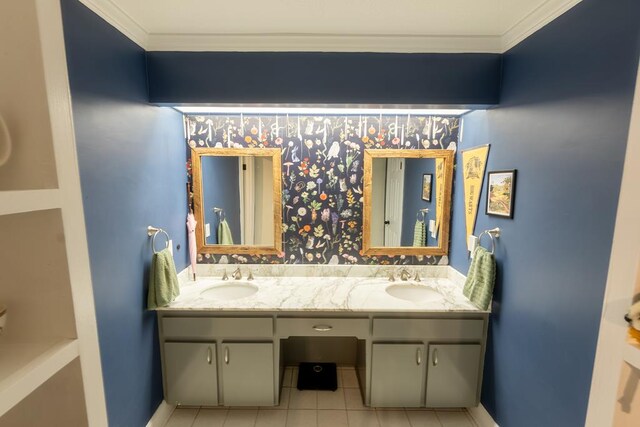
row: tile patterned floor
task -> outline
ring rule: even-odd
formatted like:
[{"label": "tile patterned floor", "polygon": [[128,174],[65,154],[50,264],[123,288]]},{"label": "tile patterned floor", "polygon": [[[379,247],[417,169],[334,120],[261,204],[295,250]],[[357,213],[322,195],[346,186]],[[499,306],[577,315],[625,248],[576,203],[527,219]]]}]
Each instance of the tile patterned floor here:
[{"label": "tile patterned floor", "polygon": [[297,381],[297,368],[286,368],[284,377],[280,405],[275,407],[245,408],[180,408],[175,410],[165,427],[475,427],[476,425],[465,410],[439,411],[397,408],[381,409],[370,408],[363,405],[354,368],[338,368],[338,390],[334,392],[328,391],[300,391],[295,388]]}]

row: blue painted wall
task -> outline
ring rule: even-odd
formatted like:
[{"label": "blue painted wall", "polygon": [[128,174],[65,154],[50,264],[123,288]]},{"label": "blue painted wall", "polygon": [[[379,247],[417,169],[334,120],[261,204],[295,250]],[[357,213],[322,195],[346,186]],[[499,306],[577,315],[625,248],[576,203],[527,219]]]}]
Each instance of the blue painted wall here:
[{"label": "blue painted wall", "polygon": [[[435,159],[406,159],[405,164],[405,175],[403,205],[403,224],[401,236],[401,246],[413,246],[414,229],[418,210],[424,208],[430,209],[426,220],[427,238],[427,246],[437,246],[437,239],[433,239],[428,231],[428,224],[430,219],[435,219]],[[432,184],[431,189],[432,193],[431,202],[422,201],[422,184],[423,174],[432,174]]]},{"label": "blue painted wall", "polygon": [[[498,277],[490,328],[482,395],[482,402],[501,427],[584,426],[602,302],[605,286],[639,53],[640,2],[633,0],[586,0],[505,54],[500,107],[464,116],[462,148],[491,143],[488,170],[518,168],[514,220],[485,216],[486,179],[475,233],[497,225],[504,231],[497,248]],[[469,263],[466,256],[462,180],[459,169],[457,173],[450,263],[453,267],[466,274]]]},{"label": "blue painted wall", "polygon": [[150,101],[156,103],[325,103],[490,105],[497,103],[500,83],[500,54],[389,54],[363,53],[243,52],[147,52],[150,92]]},{"label": "blue painted wall", "polygon": [[185,220],[186,214],[185,184],[186,180],[186,157],[182,129],[182,116],[173,110],[149,106],[145,73],[145,52],[76,0],[62,0],[66,49],[72,96],[75,129],[83,197],[109,423],[111,427],[144,427],[162,399],[162,387],[156,315],[145,311],[146,302],[147,272],[152,252],[145,228],[150,224],[165,228],[174,240],[176,266],[179,271],[187,265]]},{"label": "blue painted wall", "polygon": [[239,184],[238,157],[205,157],[202,157],[202,173],[205,214],[205,220],[210,224],[211,234],[206,240],[207,244],[218,244],[217,230],[219,222],[218,215],[213,212],[212,207],[218,207],[223,208],[234,240],[234,244],[241,244],[240,237],[240,201]]}]

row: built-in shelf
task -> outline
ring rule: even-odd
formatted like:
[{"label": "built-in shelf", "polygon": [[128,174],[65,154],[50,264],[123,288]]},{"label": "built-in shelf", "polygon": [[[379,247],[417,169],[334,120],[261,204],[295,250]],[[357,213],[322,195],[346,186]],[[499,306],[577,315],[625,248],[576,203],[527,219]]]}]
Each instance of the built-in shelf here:
[{"label": "built-in shelf", "polygon": [[0,347],[0,416],[1,416],[73,360],[79,356],[77,340],[63,340],[53,343],[3,343]]},{"label": "built-in shelf", "polygon": [[4,58],[0,82],[0,98],[6,108],[2,113],[13,142],[10,159],[0,167],[0,239],[4,250],[0,259],[0,303],[7,306],[7,322],[0,338],[0,427],[63,426],[107,426],[107,419],[101,371],[85,228],[82,219],[82,202],[73,127],[60,2],[45,0],[25,0],[17,2],[0,2],[0,16],[13,16],[0,26],[0,49]]},{"label": "built-in shelf", "polygon": [[[86,408],[84,404],[85,399],[83,391],[83,385],[80,362],[80,358],[77,357],[70,362],[36,388],[36,389],[0,417],[0,427],[32,427],[37,426],[60,427],[89,427]],[[107,426],[106,419],[104,422],[90,424],[94,426]]]},{"label": "built-in shelf", "polygon": [[640,369],[640,347],[639,345],[628,342],[624,350],[623,359],[628,363],[637,369]]},{"label": "built-in shelf", "polygon": [[43,210],[60,208],[60,197],[58,189],[50,189],[46,190],[35,190],[13,191],[0,191],[0,215],[4,215]]}]

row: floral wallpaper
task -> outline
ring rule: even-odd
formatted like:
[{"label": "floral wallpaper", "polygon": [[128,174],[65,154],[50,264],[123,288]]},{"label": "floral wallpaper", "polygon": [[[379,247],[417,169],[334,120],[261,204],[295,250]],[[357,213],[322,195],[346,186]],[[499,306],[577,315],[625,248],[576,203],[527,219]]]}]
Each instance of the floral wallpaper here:
[{"label": "floral wallpaper", "polygon": [[[447,257],[432,256],[416,257],[361,256],[362,220],[363,156],[364,149],[456,149],[459,133],[460,119],[456,117],[397,115],[333,115],[317,116],[295,115],[185,115],[185,125],[188,145],[193,148],[201,147],[266,148],[278,147],[282,149],[283,216],[283,252],[278,256],[259,256],[198,254],[198,263],[302,263],[325,264],[448,264]],[[187,167],[190,177],[190,160]]]}]

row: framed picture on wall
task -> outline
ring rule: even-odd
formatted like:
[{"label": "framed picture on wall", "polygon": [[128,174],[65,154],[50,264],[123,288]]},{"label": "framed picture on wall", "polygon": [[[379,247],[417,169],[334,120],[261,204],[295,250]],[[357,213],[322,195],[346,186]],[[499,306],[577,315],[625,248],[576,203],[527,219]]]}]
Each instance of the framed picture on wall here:
[{"label": "framed picture on wall", "polygon": [[422,200],[429,202],[431,202],[432,182],[432,180],[433,174],[423,174],[422,185]]},{"label": "framed picture on wall", "polygon": [[486,214],[489,215],[509,218],[513,218],[514,210],[515,189],[516,179],[516,170],[491,171],[488,172],[488,187],[486,205]]}]

